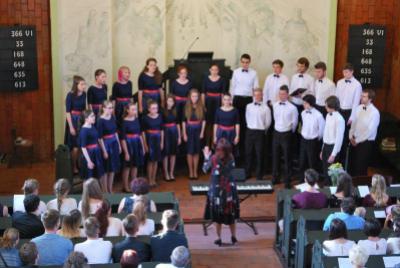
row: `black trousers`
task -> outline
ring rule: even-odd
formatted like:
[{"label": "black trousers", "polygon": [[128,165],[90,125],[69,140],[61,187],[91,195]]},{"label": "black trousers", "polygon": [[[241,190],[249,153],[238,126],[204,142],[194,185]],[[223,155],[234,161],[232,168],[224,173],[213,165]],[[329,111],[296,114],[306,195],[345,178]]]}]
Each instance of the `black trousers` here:
[{"label": "black trousers", "polygon": [[[322,160],[323,174],[324,180],[326,185],[331,185],[331,181],[329,176],[328,173],[328,169],[331,164],[334,164],[332,163],[328,163],[328,160],[331,154],[334,147],[334,144],[330,145],[328,144],[324,144],[322,150]],[[334,162],[336,161],[337,155],[336,157]]]},{"label": "black trousers", "polygon": [[293,134],[291,131],[285,132],[279,132],[274,129],[273,138],[272,150],[273,154],[273,169],[272,173],[274,180],[278,180],[280,173],[280,167],[281,155],[283,155],[284,161],[284,174],[283,176],[285,184],[289,184],[291,175],[291,158],[292,138]]},{"label": "black trousers", "polygon": [[324,119],[325,119],[327,114],[326,107],[324,106],[320,106],[316,104],[315,107],[318,111],[322,113]]},{"label": "black trousers", "polygon": [[[246,136],[245,144],[245,148],[246,154],[245,153],[246,161],[246,176],[249,177],[251,176],[252,164],[256,161],[256,179],[262,179],[263,175],[263,162],[265,134],[265,130],[257,130],[247,129]],[[255,152],[255,161],[253,161],[253,152]]]},{"label": "black trousers", "polygon": [[251,96],[234,96],[233,101],[233,106],[237,108],[239,113],[240,125],[240,131],[239,140],[240,138],[239,147],[239,155],[241,159],[239,160],[243,160],[243,156],[245,155],[245,142],[246,124],[245,113],[247,104],[251,103],[253,99]]},{"label": "black trousers", "polygon": [[301,176],[303,176],[299,178],[302,180],[304,179],[304,172],[307,168],[311,168],[315,170],[318,170],[318,160],[320,149],[319,151],[320,146],[320,142],[318,138],[312,139],[309,140],[302,137],[301,138],[300,146],[299,165],[299,171]]},{"label": "black trousers", "polygon": [[343,116],[345,123],[345,129],[344,133],[342,146],[340,152],[340,159],[343,166],[344,167],[345,167],[346,161],[346,152],[349,142],[349,131],[351,126],[347,124],[351,114],[352,109],[344,110],[341,109],[339,112]]},{"label": "black trousers", "polygon": [[369,164],[374,142],[372,141],[365,141],[360,143],[359,143],[355,146],[351,146],[350,156],[350,174],[353,176],[364,176],[369,174],[367,172]]}]

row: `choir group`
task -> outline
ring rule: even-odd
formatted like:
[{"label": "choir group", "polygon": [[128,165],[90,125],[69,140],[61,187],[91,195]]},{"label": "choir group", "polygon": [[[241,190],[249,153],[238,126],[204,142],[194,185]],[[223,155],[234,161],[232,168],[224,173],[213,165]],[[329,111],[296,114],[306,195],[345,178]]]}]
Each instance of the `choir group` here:
[{"label": "choir group", "polygon": [[[211,65],[208,76],[204,77],[201,90],[193,87],[187,67],[182,65],[177,70],[177,78],[171,82],[167,95],[162,75],[154,58],[148,59],[138,79],[138,102],[133,102],[133,87],[130,69],[124,65],[118,69],[118,79],[113,85],[109,101],[107,97],[106,72],[99,68],[95,73],[95,83],[86,90],[86,83],[82,77],[74,75],[72,88],[66,98],[66,122],[65,141],[71,151],[74,173],[80,172],[83,178],[99,178],[103,192],[112,192],[114,174],[121,171],[124,190],[129,192],[129,181],[137,177],[138,168],[147,165],[147,177],[151,186],[156,186],[156,177],[159,161],[163,164],[164,180],[173,181],[177,153],[185,150],[190,179],[198,179],[199,154],[205,146],[213,148],[219,139],[224,138],[232,144],[235,158],[241,160],[246,170],[247,177],[251,177],[252,164],[256,163],[256,179],[262,179],[265,172],[264,159],[267,152],[272,151],[272,175],[274,183],[278,183],[282,177],[286,187],[290,187],[290,181],[293,174],[292,159],[299,158],[300,175],[308,168],[319,170],[329,185],[328,167],[333,163],[340,162],[347,165],[348,150],[352,156],[348,164],[348,171],[353,175],[366,175],[369,161],[380,120],[379,112],[373,103],[375,95],[373,90],[363,89],[360,83],[353,75],[353,66],[348,63],[343,68],[343,77],[335,85],[326,75],[326,64],[320,61],[314,65],[314,77],[308,73],[310,64],[307,58],[301,56],[296,63],[297,71],[290,80],[283,72],[284,63],[278,59],[272,62],[272,73],[266,77],[263,90],[259,86],[257,72],[250,67],[251,55],[243,54],[240,59],[241,67],[234,70],[229,91],[229,81],[219,75],[219,67],[215,64]],[[272,137],[272,142],[266,137]]]}]

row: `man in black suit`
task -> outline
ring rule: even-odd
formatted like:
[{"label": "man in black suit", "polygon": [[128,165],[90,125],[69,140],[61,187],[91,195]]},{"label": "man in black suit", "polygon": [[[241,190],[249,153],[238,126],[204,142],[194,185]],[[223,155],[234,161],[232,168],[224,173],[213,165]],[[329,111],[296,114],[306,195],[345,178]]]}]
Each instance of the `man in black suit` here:
[{"label": "man in black suit", "polygon": [[24,201],[25,212],[17,211],[13,213],[12,218],[12,227],[16,228],[19,232],[21,239],[29,239],[37,237],[43,234],[45,230],[41,221],[38,214],[38,210],[40,202],[40,198],[37,195],[31,194],[25,196]]},{"label": "man in black suit", "polygon": [[124,251],[130,249],[135,250],[139,258],[139,263],[146,262],[150,261],[150,246],[144,242],[139,240],[136,236],[139,228],[139,223],[137,219],[134,214],[128,214],[123,221],[123,225],[127,236],[124,240],[114,245],[112,253],[112,257],[115,263],[119,263],[122,255]]},{"label": "man in black suit", "polygon": [[157,262],[170,263],[171,261],[170,257],[174,249],[179,246],[184,246],[188,248],[188,244],[187,239],[184,234],[177,231],[176,230],[179,224],[179,216],[176,210],[167,210],[163,212],[162,218],[163,232],[160,234],[152,237],[151,239],[152,261]]}]

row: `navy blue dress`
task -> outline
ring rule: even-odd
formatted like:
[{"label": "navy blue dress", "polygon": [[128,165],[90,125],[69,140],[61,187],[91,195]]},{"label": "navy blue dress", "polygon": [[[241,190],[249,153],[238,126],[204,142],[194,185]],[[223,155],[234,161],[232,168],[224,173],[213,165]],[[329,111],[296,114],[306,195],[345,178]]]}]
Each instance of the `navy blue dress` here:
[{"label": "navy blue dress", "polygon": [[93,169],[88,168],[86,159],[82,153],[81,156],[81,175],[83,179],[94,178],[99,178],[104,175],[104,164],[100,147],[98,143],[98,139],[99,135],[95,127],[93,126],[89,128],[85,127],[82,127],[79,134],[79,143],[81,148],[86,148],[90,159],[95,165]]},{"label": "navy blue dress", "polygon": [[86,108],[86,93],[84,92],[79,96],[71,92],[69,92],[66,97],[65,106],[66,104],[66,112],[71,114],[71,117],[72,123],[77,134],[75,136],[71,135],[69,128],[68,122],[66,122],[64,142],[64,144],[68,145],[69,149],[77,148],[79,147],[78,142],[78,127],[79,123],[82,113]]},{"label": "navy blue dress", "polygon": [[184,108],[188,98],[189,91],[193,88],[193,84],[190,80],[185,84],[181,84],[176,80],[174,80],[171,84],[170,92],[174,95],[175,95],[175,99],[177,114],[178,123],[181,123],[183,118]]},{"label": "navy blue dress", "polygon": [[203,120],[199,120],[196,116],[194,112],[193,112],[190,118],[188,120],[184,115],[183,119],[186,125],[187,143],[187,154],[192,155],[199,154],[202,146],[200,137],[202,126]]},{"label": "navy blue dress", "polygon": [[221,77],[216,81],[215,82],[210,80],[209,76],[208,76],[204,78],[202,88],[202,93],[206,95],[205,101],[206,111],[206,120],[208,124],[214,124],[214,118],[216,110],[221,106],[221,94],[225,92],[226,92],[226,84],[225,79]]},{"label": "navy blue dress", "polygon": [[103,87],[99,88],[94,85],[93,85],[89,87],[87,94],[88,102],[92,107],[92,109],[96,116],[99,116],[100,109],[104,101],[107,100],[107,85],[103,85],[101,86]]},{"label": "navy blue dress", "polygon": [[141,134],[141,128],[140,123],[138,117],[133,120],[123,120],[121,127],[120,136],[121,140],[125,140],[127,145],[128,152],[130,157],[129,161],[124,161],[124,167],[138,167],[144,165],[144,155],[143,146],[140,138]]},{"label": "navy blue dress", "polygon": [[122,84],[118,82],[115,82],[112,89],[112,94],[111,99],[115,101],[116,102],[115,109],[115,114],[118,122],[122,120],[123,111],[125,106],[131,102],[133,94],[132,93],[132,83],[133,82],[129,81],[125,84]]},{"label": "navy blue dress", "polygon": [[142,101],[143,113],[147,113],[147,102],[151,99],[157,102],[160,107],[161,102],[161,98],[159,89],[160,89],[162,85],[157,83],[155,77],[147,75],[148,74],[142,73],[141,73],[138,79],[138,89],[143,92],[142,93]]},{"label": "navy blue dress", "polygon": [[117,138],[117,126],[115,117],[112,116],[109,120],[99,117],[97,121],[97,129],[99,137],[103,139],[104,145],[108,155],[108,159],[105,159],[105,170],[107,173],[112,172],[116,172],[120,170],[120,150],[119,144]]},{"label": "navy blue dress", "polygon": [[162,157],[161,150],[161,133],[163,125],[163,121],[160,113],[157,118],[152,118],[148,115],[143,116],[143,120],[142,125],[145,132],[147,145],[149,150],[148,155],[148,159],[152,162],[161,161]]},{"label": "navy blue dress", "polygon": [[236,136],[235,124],[236,125],[240,123],[238,110],[235,108],[229,111],[224,111],[220,108],[219,107],[216,111],[215,116],[215,124],[217,124],[218,125],[217,130],[216,137],[217,135],[217,142],[220,138],[224,138],[228,140],[233,146],[234,144],[234,140]]},{"label": "navy blue dress", "polygon": [[163,118],[164,120],[164,146],[163,155],[166,156],[176,155],[177,154],[178,146],[178,139],[179,137],[178,132],[177,117],[173,112],[169,110],[170,111],[165,111]]}]

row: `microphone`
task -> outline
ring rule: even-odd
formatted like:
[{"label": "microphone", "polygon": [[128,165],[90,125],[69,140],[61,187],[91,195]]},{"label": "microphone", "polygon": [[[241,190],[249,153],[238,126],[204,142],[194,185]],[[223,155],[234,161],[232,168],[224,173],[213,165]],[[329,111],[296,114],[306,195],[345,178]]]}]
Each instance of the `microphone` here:
[{"label": "microphone", "polygon": [[199,41],[199,37],[196,37],[192,42],[188,48],[183,55],[181,59],[182,62],[186,56],[189,52],[190,50],[194,45],[197,41],[198,39]]}]

